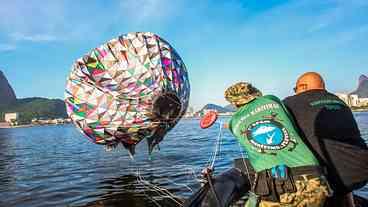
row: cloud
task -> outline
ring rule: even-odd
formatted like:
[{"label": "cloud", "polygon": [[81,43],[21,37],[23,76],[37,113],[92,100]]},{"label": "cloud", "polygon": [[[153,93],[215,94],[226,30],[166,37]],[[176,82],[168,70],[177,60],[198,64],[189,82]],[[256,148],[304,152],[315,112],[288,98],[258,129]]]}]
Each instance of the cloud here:
[{"label": "cloud", "polygon": [[361,28],[365,23],[368,24],[366,14],[368,11],[368,4],[361,1],[343,1],[337,0],[315,1],[294,1],[274,8],[257,16],[250,21],[243,24],[241,33],[248,39],[270,47],[277,46],[282,47],[290,45],[296,45],[310,47],[314,50],[316,46],[323,45],[330,48],[342,45],[341,39],[346,43],[357,40],[355,38],[360,36],[365,30]]},{"label": "cloud", "polygon": [[58,41],[64,39],[65,32],[67,21],[65,21],[65,2],[61,1],[44,2],[42,1],[36,0],[26,4],[23,1],[15,0],[13,1],[5,1],[1,3],[0,12],[0,31],[2,34],[1,41],[16,45],[19,41],[42,42]]},{"label": "cloud", "polygon": [[129,22],[133,24],[142,24],[161,21],[163,23],[170,19],[172,19],[177,13],[181,11],[184,1],[179,0],[174,3],[169,0],[124,0],[120,2],[121,13],[121,17],[127,18]]},{"label": "cloud", "polygon": [[16,50],[16,46],[12,44],[0,44],[0,52],[7,52]]},{"label": "cloud", "polygon": [[28,35],[20,33],[15,33],[11,35],[12,39],[13,39],[16,41],[23,41],[40,42],[48,42],[57,41],[61,40],[61,38],[57,36],[48,34],[32,34]]},{"label": "cloud", "polygon": [[355,28],[351,30],[346,31],[339,33],[337,37],[335,38],[338,40],[336,44],[339,45],[344,45],[350,44],[354,41],[356,40],[360,40],[364,41],[368,34],[368,23],[367,25],[363,25],[359,27]]},{"label": "cloud", "polygon": [[318,32],[324,30],[322,29],[327,29],[336,27],[343,28],[343,23],[346,28],[349,29],[354,25],[354,20],[360,19],[358,20],[364,20],[360,18],[360,14],[366,14],[368,7],[368,3],[361,1],[354,0],[352,1],[332,1],[328,4],[328,8],[321,11],[322,12],[317,12],[318,17],[310,30],[312,32]]}]

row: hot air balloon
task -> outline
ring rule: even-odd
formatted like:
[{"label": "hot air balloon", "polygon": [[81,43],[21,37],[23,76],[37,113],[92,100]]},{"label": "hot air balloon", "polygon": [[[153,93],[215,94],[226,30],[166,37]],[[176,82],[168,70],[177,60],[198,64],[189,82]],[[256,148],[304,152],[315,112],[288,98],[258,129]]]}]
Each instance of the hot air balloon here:
[{"label": "hot air balloon", "polygon": [[67,79],[65,94],[65,101],[67,108],[67,112],[73,122],[93,143],[114,146],[121,144],[133,154],[138,143],[146,138],[148,142],[150,152],[176,124],[185,113],[188,106],[190,91],[190,87],[187,70],[183,61],[173,47],[166,41],[157,35],[149,32],[137,32],[126,34],[113,39],[91,51],[86,55],[76,60]]}]

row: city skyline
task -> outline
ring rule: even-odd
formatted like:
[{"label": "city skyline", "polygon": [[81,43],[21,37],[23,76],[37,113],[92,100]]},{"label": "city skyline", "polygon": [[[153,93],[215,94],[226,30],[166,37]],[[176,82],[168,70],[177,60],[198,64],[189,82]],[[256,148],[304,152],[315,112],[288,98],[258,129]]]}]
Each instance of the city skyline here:
[{"label": "city skyline", "polygon": [[208,103],[223,105],[227,104],[223,97],[223,93],[226,87],[237,81],[249,81],[266,93],[272,93],[282,98],[291,95],[296,78],[305,71],[317,71],[325,77],[328,89],[333,92],[351,93],[357,86],[358,79],[361,74],[367,75],[368,61],[366,57],[368,52],[368,43],[364,40],[368,33],[368,3],[364,1],[287,1],[275,0],[262,3],[255,1],[228,1],[224,2],[204,1],[199,2],[179,0],[174,3],[167,0],[101,1],[85,4],[68,1],[55,1],[51,2],[33,1],[26,5],[20,1],[4,1],[0,10],[0,69],[4,72],[19,98],[37,96],[53,98],[63,98],[66,78],[74,61],[94,48],[121,34],[133,31],[150,31],[158,34],[167,40],[178,52],[187,66],[192,87],[190,105],[197,109]]}]

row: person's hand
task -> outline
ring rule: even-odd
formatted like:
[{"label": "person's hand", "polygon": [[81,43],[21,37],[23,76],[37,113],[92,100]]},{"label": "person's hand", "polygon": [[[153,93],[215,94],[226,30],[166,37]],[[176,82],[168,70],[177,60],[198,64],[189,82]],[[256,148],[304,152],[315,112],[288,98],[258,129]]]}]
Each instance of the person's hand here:
[{"label": "person's hand", "polygon": [[208,181],[208,177],[211,177],[213,172],[213,169],[211,167],[207,167],[205,168],[201,171],[201,175],[199,181],[201,184],[201,186],[205,185]]},{"label": "person's hand", "polygon": [[213,171],[213,169],[211,167],[207,167],[203,169],[201,173],[202,175],[202,177],[207,178],[207,177],[212,175]]}]

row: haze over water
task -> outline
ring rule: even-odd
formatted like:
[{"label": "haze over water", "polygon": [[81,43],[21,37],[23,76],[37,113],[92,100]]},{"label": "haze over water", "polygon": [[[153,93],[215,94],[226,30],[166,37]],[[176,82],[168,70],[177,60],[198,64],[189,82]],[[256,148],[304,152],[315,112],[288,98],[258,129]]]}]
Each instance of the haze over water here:
[{"label": "haze over water", "polygon": [[[0,206],[28,206],[32,207],[47,206],[156,206],[155,202],[163,206],[177,206],[174,201],[160,195],[151,184],[167,189],[184,199],[200,187],[195,178],[210,160],[211,155],[214,151],[218,130],[217,125],[207,130],[200,130],[197,119],[183,119],[168,135],[160,145],[161,151],[156,151],[149,160],[145,141],[139,144],[134,160],[130,159],[126,150],[122,149],[106,152],[103,147],[91,143],[77,131],[73,125],[64,125],[0,130]],[[223,136],[220,155],[215,164],[217,174],[232,166],[232,160],[242,156],[238,144],[227,129]],[[368,140],[368,113],[356,113],[356,118],[364,138]],[[364,187],[360,193],[368,197],[368,188]]]}]

